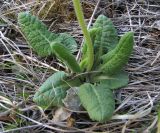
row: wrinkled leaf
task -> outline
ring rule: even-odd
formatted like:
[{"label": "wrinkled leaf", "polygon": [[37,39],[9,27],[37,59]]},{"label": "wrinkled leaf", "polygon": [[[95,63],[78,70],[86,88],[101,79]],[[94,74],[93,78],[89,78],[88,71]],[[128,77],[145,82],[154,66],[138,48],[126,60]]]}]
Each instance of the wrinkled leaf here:
[{"label": "wrinkled leaf", "polygon": [[124,34],[121,38],[115,49],[106,54],[105,58],[103,58],[103,64],[101,65],[99,70],[104,72],[108,75],[113,75],[117,73],[126,65],[133,50],[134,41],[133,36],[133,32],[128,32]]},{"label": "wrinkled leaf", "polygon": [[69,52],[73,53],[77,51],[77,44],[74,38],[70,35],[66,33],[60,33],[58,37],[59,38],[57,38],[53,41],[58,42],[64,45],[67,49],[68,51],[69,49]]},{"label": "wrinkled leaf", "polygon": [[74,52],[77,50],[77,45],[73,38],[69,35],[65,33],[66,34],[56,34],[49,31],[48,30],[45,24],[40,21],[36,16],[32,16],[32,15],[26,12],[22,12],[18,14],[18,21],[20,25],[20,27],[25,36],[26,39],[33,49],[33,50],[37,52],[38,54],[39,55],[43,57],[48,56],[52,54],[53,54],[51,49],[50,47],[50,43],[54,41],[54,40],[58,40],[63,43],[63,44],[69,51],[73,53]]},{"label": "wrinkled leaf", "polygon": [[33,100],[40,106],[44,108],[46,108],[54,106],[58,106],[62,105],[62,99],[65,98],[66,94],[66,90],[70,88],[69,87],[65,82],[64,80],[67,76],[67,74],[61,71],[55,73],[44,82],[36,93]]},{"label": "wrinkled leaf", "polygon": [[113,93],[111,90],[104,86],[103,85],[99,85],[95,86],[91,84],[87,83],[84,84],[79,87],[78,97],[79,95],[81,102],[83,106],[87,111],[88,112],[91,119],[94,120],[101,122],[103,122],[111,118],[113,114],[115,107],[115,103]]},{"label": "wrinkled leaf", "polygon": [[[103,15],[98,16],[98,17],[93,25],[89,31],[92,41],[92,43],[94,47],[95,59],[93,68],[94,67],[95,69],[100,62],[100,60],[99,60],[102,55],[107,53],[109,51],[115,48],[117,43],[118,43],[118,35],[116,30],[111,20],[105,16]],[[87,53],[86,55],[87,47],[86,42],[84,42],[82,53],[83,53],[82,59],[81,63],[82,61],[83,63],[86,57],[87,59]],[[84,65],[81,65],[85,67],[87,62],[84,63],[86,64],[82,63]]]},{"label": "wrinkled leaf", "polygon": [[94,43],[95,50],[100,48],[102,47],[104,53],[103,54],[115,48],[115,47],[118,42],[118,36],[117,31],[114,26],[111,20],[105,16],[103,15],[99,15],[94,24],[93,23],[93,28],[100,28],[102,29],[100,34],[97,37],[96,35],[95,41],[95,45]]},{"label": "wrinkled leaf", "polygon": [[39,54],[37,55],[43,56],[41,57],[51,55],[52,52],[50,48],[50,42],[51,42],[59,36],[55,34],[48,31],[46,25],[40,21],[37,17],[33,16],[32,15],[28,13],[23,12],[18,14],[18,21],[20,25],[21,29],[25,36],[29,44],[33,49],[35,51]]}]

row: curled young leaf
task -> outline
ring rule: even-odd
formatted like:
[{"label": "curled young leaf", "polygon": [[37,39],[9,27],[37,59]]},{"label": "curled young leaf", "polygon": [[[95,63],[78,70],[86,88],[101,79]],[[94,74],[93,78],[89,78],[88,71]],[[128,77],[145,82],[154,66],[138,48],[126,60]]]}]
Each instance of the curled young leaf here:
[{"label": "curled young leaf", "polygon": [[113,93],[111,90],[107,88],[103,85],[101,85],[95,86],[89,83],[86,83],[84,84],[79,87],[78,97],[79,95],[81,102],[83,106],[87,111],[88,112],[91,119],[94,120],[101,122],[102,122],[106,121],[112,117],[115,107],[115,102],[114,98]]},{"label": "curled young leaf", "polygon": [[55,54],[61,61],[67,65],[69,69],[71,69],[72,72],[81,72],[81,71],[80,67],[75,58],[61,43],[56,42],[52,42],[51,44],[51,48]]}]

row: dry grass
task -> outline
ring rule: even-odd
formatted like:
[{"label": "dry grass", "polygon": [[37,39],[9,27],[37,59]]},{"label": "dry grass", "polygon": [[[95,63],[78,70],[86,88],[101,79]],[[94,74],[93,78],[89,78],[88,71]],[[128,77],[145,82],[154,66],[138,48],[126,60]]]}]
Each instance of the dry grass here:
[{"label": "dry grass", "polygon": [[[128,86],[115,92],[117,104],[115,113],[111,121],[101,124],[90,120],[85,112],[81,112],[77,113],[73,112],[71,117],[76,120],[73,127],[67,127],[68,121],[58,122],[52,122],[53,111],[43,111],[33,103],[32,98],[35,92],[45,79],[55,71],[57,71],[61,65],[52,58],[40,58],[31,51],[22,36],[17,23],[17,14],[22,11],[30,11],[41,18],[49,27],[51,31],[61,32],[65,31],[71,33],[77,40],[80,44],[82,41],[82,35],[77,23],[74,13],[71,1],[69,0],[56,0],[57,4],[45,4],[50,0],[41,1],[27,0],[23,2],[19,0],[10,0],[6,1],[1,0],[0,5],[0,85],[0,132],[5,133],[13,132],[14,133],[27,133],[31,132],[38,133],[43,132],[47,133],[56,132],[92,132],[97,131],[109,133],[129,133],[133,132],[140,133],[155,132],[157,119],[157,106],[160,100],[160,18],[160,2],[148,0],[136,0],[132,1],[118,0],[113,0],[109,2],[102,0],[101,1],[95,13],[93,18],[95,18],[102,13],[112,19],[118,30],[119,35],[131,30],[135,32],[135,42],[134,51],[126,68],[130,75],[130,82]],[[88,0],[83,2],[84,11],[86,20],[89,21],[92,14],[98,1],[99,0]]]}]

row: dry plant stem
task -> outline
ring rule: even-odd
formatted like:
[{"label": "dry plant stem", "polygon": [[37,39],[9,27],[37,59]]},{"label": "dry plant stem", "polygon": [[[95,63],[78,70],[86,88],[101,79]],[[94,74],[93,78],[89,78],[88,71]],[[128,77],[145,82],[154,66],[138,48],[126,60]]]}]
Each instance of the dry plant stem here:
[{"label": "dry plant stem", "polygon": [[94,59],[93,45],[92,44],[91,38],[88,31],[84,20],[84,16],[83,14],[81,5],[79,0],[73,0],[74,7],[76,14],[79,24],[82,29],[83,34],[86,41],[87,46],[88,62],[87,71],[90,71],[93,65]]}]

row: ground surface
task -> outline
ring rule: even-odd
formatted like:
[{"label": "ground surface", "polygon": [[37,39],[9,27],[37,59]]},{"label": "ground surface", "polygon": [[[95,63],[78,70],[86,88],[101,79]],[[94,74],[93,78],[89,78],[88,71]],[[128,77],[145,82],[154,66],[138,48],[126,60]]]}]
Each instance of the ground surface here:
[{"label": "ground surface", "polygon": [[[29,11],[33,14],[39,17],[42,21],[46,23],[51,31],[58,32],[68,32],[73,35],[80,44],[82,40],[82,34],[75,18],[75,17],[71,0],[46,0],[42,1],[30,0],[23,1],[15,0],[1,0],[0,3],[0,132],[7,133],[30,133],[73,132],[93,132],[126,133],[139,133],[156,132],[157,112],[157,108],[160,98],[160,15],[160,2],[152,0],[111,0],[101,0],[101,1],[93,17],[96,18],[99,14],[103,14],[111,18],[117,29],[120,36],[127,31],[135,31],[135,40],[134,51],[126,68],[130,75],[130,82],[128,86],[115,92],[117,104],[116,105],[116,110],[112,120],[102,124],[90,120],[85,112],[72,112],[72,115],[65,121],[54,122],[52,119],[55,109],[51,111],[46,111],[44,112],[36,106],[32,99],[35,92],[38,88],[53,72],[54,68],[59,68],[58,62],[51,58],[40,58],[29,48],[19,29],[17,21],[17,14],[22,11]],[[89,22],[91,16],[97,4],[98,0],[83,0],[83,4],[86,21]]]}]

